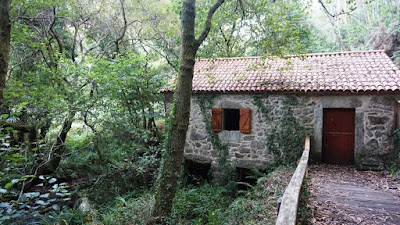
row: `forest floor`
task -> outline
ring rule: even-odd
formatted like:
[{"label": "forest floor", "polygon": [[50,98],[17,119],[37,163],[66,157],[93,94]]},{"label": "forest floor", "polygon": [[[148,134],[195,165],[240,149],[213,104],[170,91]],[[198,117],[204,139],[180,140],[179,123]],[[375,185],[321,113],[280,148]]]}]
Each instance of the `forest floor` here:
[{"label": "forest floor", "polygon": [[353,167],[321,164],[323,165],[311,165],[309,168],[308,183],[309,181],[310,200],[308,204],[312,214],[310,220],[311,224],[371,224],[400,224],[400,184],[386,172],[378,171],[358,171]]}]

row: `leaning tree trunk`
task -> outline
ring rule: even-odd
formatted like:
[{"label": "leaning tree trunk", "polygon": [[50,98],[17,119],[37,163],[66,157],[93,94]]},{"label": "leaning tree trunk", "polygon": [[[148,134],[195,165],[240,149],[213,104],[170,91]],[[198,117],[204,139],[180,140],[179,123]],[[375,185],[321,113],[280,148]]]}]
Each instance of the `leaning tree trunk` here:
[{"label": "leaning tree trunk", "polygon": [[195,58],[198,48],[207,36],[210,30],[212,17],[216,10],[223,4],[224,0],[219,0],[209,9],[205,26],[203,31],[197,40],[195,37],[195,0],[183,0],[182,4],[181,19],[181,45],[178,76],[176,86],[174,92],[174,108],[171,115],[171,121],[167,130],[167,137],[165,145],[166,151],[163,156],[155,199],[154,215],[157,219],[162,221],[171,211],[173,201],[177,187],[178,180],[180,176],[184,159],[184,149],[190,114],[190,107],[192,91],[192,82],[194,70]]},{"label": "leaning tree trunk", "polygon": [[0,103],[2,103],[4,94],[4,90],[6,81],[6,77],[8,68],[10,48],[10,39],[11,23],[9,17],[10,4],[10,0],[0,0]]},{"label": "leaning tree trunk", "polygon": [[155,216],[162,218],[170,213],[172,206],[172,202],[175,195],[178,180],[183,162],[183,153],[189,121],[190,109],[190,102],[192,89],[192,81],[195,59],[196,50],[195,49],[194,27],[195,21],[195,0],[187,0],[182,2],[182,40],[178,76],[174,96],[174,108],[169,129],[167,130],[169,137],[166,141],[166,150],[161,167],[159,183],[155,199]]},{"label": "leaning tree trunk", "polygon": [[49,174],[55,171],[58,167],[63,155],[65,151],[65,141],[68,133],[71,128],[74,119],[75,113],[73,112],[68,114],[63,123],[59,133],[55,144],[49,155],[48,159],[46,161],[39,165],[35,173],[35,175],[42,175]]}]

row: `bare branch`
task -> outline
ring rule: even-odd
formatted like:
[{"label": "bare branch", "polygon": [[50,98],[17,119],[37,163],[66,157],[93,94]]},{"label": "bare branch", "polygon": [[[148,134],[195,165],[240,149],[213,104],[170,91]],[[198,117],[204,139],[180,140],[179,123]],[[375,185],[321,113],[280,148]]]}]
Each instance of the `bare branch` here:
[{"label": "bare branch", "polygon": [[243,20],[246,14],[244,5],[242,0],[238,0],[238,2],[242,11],[242,18]]},{"label": "bare branch", "polygon": [[342,15],[347,14],[346,12],[342,11],[341,12],[337,14],[333,14],[329,12],[330,11],[326,8],[325,4],[321,1],[323,0],[318,0],[320,4],[321,4],[323,8],[326,13],[327,14],[332,17],[334,18],[339,16]]},{"label": "bare branch", "polygon": [[72,43],[71,58],[74,63],[75,61],[75,50],[77,42],[78,28],[80,27],[78,26],[74,23],[73,22],[74,29],[73,44]]},{"label": "bare branch", "polygon": [[57,8],[53,7],[53,20],[50,26],[50,31],[52,34],[52,35],[56,40],[58,44],[59,52],[59,53],[63,53],[63,45],[61,40],[56,32],[54,28],[56,20],[56,9]]},{"label": "bare branch", "polygon": [[211,28],[211,24],[212,18],[217,9],[226,1],[224,0],[217,0],[217,2],[209,9],[203,32],[201,34],[198,39],[195,40],[195,48],[198,49],[198,48],[209,34]]},{"label": "bare branch", "polygon": [[329,12],[322,1],[323,0],[319,0],[319,2],[322,6],[325,12],[328,17],[328,19],[331,24],[333,28],[333,30],[337,39],[339,43],[340,52],[341,51],[345,51],[346,49],[343,42],[340,32],[340,31],[337,27],[335,23],[334,18],[342,14],[344,14],[346,13],[342,11],[341,13],[337,14],[334,15]]},{"label": "bare branch", "polygon": [[114,53],[113,58],[114,58],[116,53],[117,55],[120,51],[119,48],[119,44],[122,39],[124,38],[128,25],[126,17],[124,2],[124,0],[120,0],[121,7],[123,20],[124,24],[122,28],[121,27],[120,35],[115,41],[115,45],[116,49],[115,50],[115,55]]}]

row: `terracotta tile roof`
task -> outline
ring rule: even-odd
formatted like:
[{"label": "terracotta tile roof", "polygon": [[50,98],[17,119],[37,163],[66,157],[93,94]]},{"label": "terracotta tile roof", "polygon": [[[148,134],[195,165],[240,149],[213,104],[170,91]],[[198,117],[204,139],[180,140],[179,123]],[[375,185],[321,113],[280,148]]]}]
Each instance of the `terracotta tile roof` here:
[{"label": "terracotta tile roof", "polygon": [[[232,58],[201,59],[196,61],[194,72],[193,87],[193,92],[246,92],[250,91],[263,92],[273,92],[277,91],[300,92],[315,91],[319,92],[336,91],[400,91],[400,70],[383,51],[377,51],[349,52],[311,54],[300,56],[288,56],[284,58],[272,58],[254,57]],[[166,88],[161,92],[170,92],[173,88]]]}]

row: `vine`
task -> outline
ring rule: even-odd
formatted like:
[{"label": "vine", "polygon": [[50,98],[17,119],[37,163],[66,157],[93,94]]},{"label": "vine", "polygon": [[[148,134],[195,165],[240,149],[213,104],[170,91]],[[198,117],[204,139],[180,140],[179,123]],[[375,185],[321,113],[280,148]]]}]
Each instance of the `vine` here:
[{"label": "vine", "polygon": [[215,151],[217,151],[217,155],[218,161],[217,159],[219,169],[221,169],[222,174],[220,182],[221,185],[231,186],[230,185],[234,186],[234,171],[231,165],[228,161],[229,154],[229,150],[228,145],[221,142],[217,133],[213,132],[211,126],[211,114],[210,114],[213,103],[215,96],[214,94],[203,94],[199,96],[198,101],[203,118],[208,135]]},{"label": "vine", "polygon": [[392,162],[391,169],[392,175],[396,175],[399,174],[400,168],[400,156],[399,158],[400,150],[400,130],[398,127],[393,133],[393,137],[394,147],[392,155]]},{"label": "vine", "polygon": [[266,147],[272,154],[274,158],[274,162],[268,165],[266,169],[272,169],[281,165],[287,165],[297,161],[301,155],[303,148],[302,149],[305,133],[305,129],[295,118],[291,109],[290,105],[298,105],[297,98],[284,96],[286,97],[283,101],[282,116],[278,118],[274,118],[271,114],[271,110],[266,107],[262,102],[262,99],[258,96],[253,96],[253,104],[256,105],[261,112],[266,122],[272,124],[272,128],[269,132],[265,132]]}]

